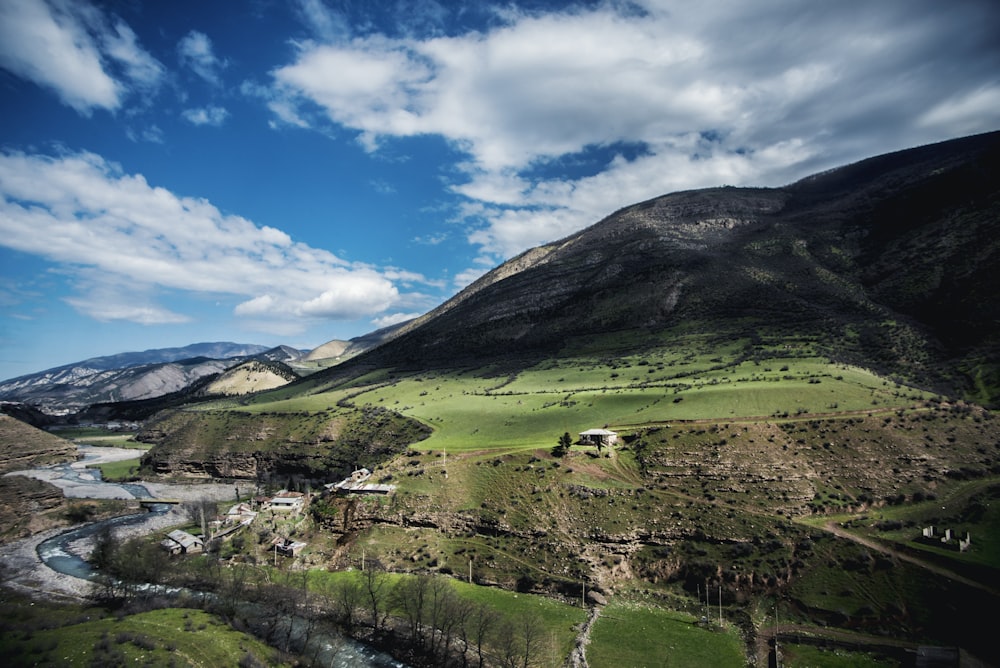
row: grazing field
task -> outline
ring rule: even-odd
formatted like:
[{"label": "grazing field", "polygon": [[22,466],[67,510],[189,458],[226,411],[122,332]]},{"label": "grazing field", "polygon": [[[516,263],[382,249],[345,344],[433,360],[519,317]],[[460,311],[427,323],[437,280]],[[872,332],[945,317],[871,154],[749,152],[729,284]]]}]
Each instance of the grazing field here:
[{"label": "grazing field", "polygon": [[8,622],[8,626],[19,630],[3,634],[0,638],[0,651],[12,665],[83,665],[211,666],[264,665],[285,665],[276,660],[274,650],[252,636],[236,631],[214,616],[199,610],[176,608],[127,615],[120,618],[110,617],[88,620],[86,615],[81,615],[79,620],[66,619],[64,624],[50,620],[41,628],[31,628],[25,619]]},{"label": "grazing field", "polygon": [[139,473],[140,463],[140,458],[136,458],[104,463],[88,466],[88,468],[95,468],[99,469],[103,480],[109,482],[126,482],[134,480]]},{"label": "grazing field", "polygon": [[611,428],[683,420],[766,417],[785,418],[804,415],[854,413],[906,408],[930,397],[927,393],[900,386],[861,368],[831,363],[823,358],[792,355],[753,362],[744,356],[720,357],[717,350],[712,357],[689,355],[668,359],[664,355],[560,359],[515,372],[489,366],[460,372],[428,372],[417,374],[374,373],[342,383],[291,396],[288,387],[262,394],[240,409],[252,412],[309,412],[327,410],[339,402],[383,407],[420,420],[433,429],[431,437],[413,446],[418,449],[456,452],[486,449],[512,450],[551,447],[559,435],[607,425]]},{"label": "grazing field", "polygon": [[736,629],[728,626],[720,630],[716,623],[700,625],[697,618],[687,614],[639,605],[612,603],[602,611],[592,630],[590,643],[587,648],[588,664],[594,668],[681,666],[693,668],[740,667],[746,663],[741,639]]}]

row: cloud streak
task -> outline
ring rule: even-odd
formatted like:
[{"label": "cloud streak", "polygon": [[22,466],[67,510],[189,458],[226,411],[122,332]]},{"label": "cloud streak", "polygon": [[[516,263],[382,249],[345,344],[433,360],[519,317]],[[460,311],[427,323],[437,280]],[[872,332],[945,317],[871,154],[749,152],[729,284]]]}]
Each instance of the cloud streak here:
[{"label": "cloud streak", "polygon": [[221,212],[206,200],[182,197],[147,183],[143,176],[127,174],[95,154],[79,153],[55,157],[17,153],[0,153],[0,243],[10,248],[44,257],[72,276],[79,295],[67,300],[72,306],[99,320],[125,320],[149,324],[185,322],[189,317],[156,304],[155,294],[166,290],[226,296],[237,300],[232,313],[258,321],[349,319],[374,316],[414,298],[399,291],[393,279],[411,283],[423,281],[422,276],[347,262],[330,253],[292,240],[285,232]]}]

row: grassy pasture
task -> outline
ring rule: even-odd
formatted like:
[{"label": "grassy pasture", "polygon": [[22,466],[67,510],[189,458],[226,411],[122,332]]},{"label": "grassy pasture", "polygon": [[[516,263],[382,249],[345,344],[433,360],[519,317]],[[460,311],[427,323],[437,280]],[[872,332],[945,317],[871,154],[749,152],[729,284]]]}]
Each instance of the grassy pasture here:
[{"label": "grassy pasture", "polygon": [[782,659],[782,665],[788,668],[811,668],[815,667],[832,668],[897,668],[900,664],[896,661],[886,658],[880,658],[866,653],[841,650],[824,649],[807,645],[786,644],[781,647]]},{"label": "grassy pasture", "polygon": [[551,447],[561,434],[607,425],[612,428],[674,420],[760,417],[881,410],[909,406],[928,396],[910,388],[900,387],[862,368],[832,364],[823,358],[781,357],[758,362],[736,358],[736,344],[728,357],[713,348],[712,357],[688,353],[668,359],[667,353],[655,351],[647,357],[599,358],[584,357],[543,362],[531,368],[507,374],[488,368],[456,372],[435,372],[394,376],[390,373],[369,374],[344,386],[332,387],[318,393],[292,396],[284,388],[261,395],[242,409],[252,412],[325,411],[341,400],[384,407],[425,422],[435,430],[431,437],[413,447],[423,450],[445,450],[456,453],[487,448],[505,450]]},{"label": "grassy pasture", "polygon": [[252,636],[238,632],[208,613],[196,610],[173,608],[128,615],[121,618],[103,618],[60,626],[9,633],[0,638],[0,649],[11,665],[124,665],[128,664],[154,666],[237,666],[251,658],[268,665],[284,665],[274,663],[274,650]]},{"label": "grassy pasture", "polygon": [[138,474],[140,466],[140,458],[135,458],[131,459],[123,460],[88,466],[88,468],[95,468],[99,469],[103,480],[110,482],[126,482],[134,479]]},{"label": "grassy pasture", "polygon": [[729,627],[722,631],[715,627],[710,629],[697,625],[695,617],[684,613],[636,605],[611,602],[604,610],[592,629],[591,641],[587,648],[587,663],[595,668],[682,666],[694,668],[738,667],[746,664],[741,640],[736,629]]}]

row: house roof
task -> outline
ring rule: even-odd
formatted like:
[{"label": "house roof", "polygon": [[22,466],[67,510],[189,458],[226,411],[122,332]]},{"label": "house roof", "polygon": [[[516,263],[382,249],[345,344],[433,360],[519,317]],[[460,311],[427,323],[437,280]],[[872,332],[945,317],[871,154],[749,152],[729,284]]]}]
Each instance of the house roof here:
[{"label": "house roof", "polygon": [[617,432],[612,431],[605,429],[595,428],[580,432],[580,436],[581,435],[606,436],[617,435]]},{"label": "house roof", "polygon": [[167,533],[167,539],[168,539],[176,543],[186,550],[191,547],[196,545],[200,545],[203,543],[202,539],[182,530],[177,529]]}]

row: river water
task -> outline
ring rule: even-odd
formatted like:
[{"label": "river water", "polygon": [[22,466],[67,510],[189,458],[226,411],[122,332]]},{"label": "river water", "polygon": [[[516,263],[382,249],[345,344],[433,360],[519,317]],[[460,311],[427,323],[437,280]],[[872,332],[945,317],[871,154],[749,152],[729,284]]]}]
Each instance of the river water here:
[{"label": "river water", "polygon": [[[63,489],[65,496],[73,498],[123,499],[154,498],[146,485],[132,483],[115,483],[102,481],[99,469],[87,469],[86,465],[107,460],[107,449],[78,444],[80,458],[77,462],[61,464],[17,473],[45,480]],[[71,545],[89,538],[108,525],[116,530],[148,521],[150,513],[161,514],[170,510],[170,504],[152,504],[147,512],[89,523],[49,538],[38,545],[37,552],[41,561],[54,571],[78,578],[92,580],[99,575],[85,559],[76,554]],[[321,645],[320,651],[310,650],[322,665],[337,668],[406,668],[404,664],[363,644],[330,631],[325,638],[315,633],[315,641]],[[169,485],[158,484],[160,498],[172,496]]]}]

